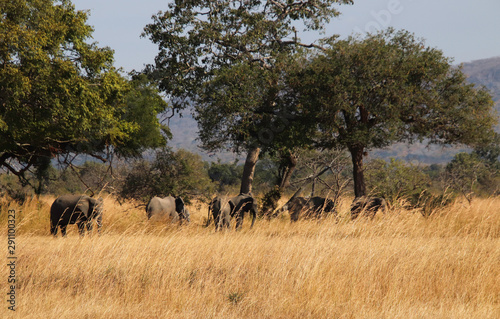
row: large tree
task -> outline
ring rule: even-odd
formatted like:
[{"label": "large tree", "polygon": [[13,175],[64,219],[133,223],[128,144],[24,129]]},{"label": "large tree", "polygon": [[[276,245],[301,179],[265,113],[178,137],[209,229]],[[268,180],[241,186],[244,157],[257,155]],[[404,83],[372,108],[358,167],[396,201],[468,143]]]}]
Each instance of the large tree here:
[{"label": "large tree", "polygon": [[[24,0],[24,1],[0,1],[0,167],[5,168],[27,181],[24,174],[34,167],[37,175],[48,167],[52,158],[58,157],[68,164],[75,154],[84,153],[105,160],[106,154],[137,155],[144,146],[164,146],[159,129],[151,130],[157,134],[142,134],[143,126],[158,127],[156,115],[167,107],[166,103],[157,99],[158,94],[151,85],[137,80],[130,82],[113,67],[113,51],[109,48],[100,48],[94,43],[87,42],[91,37],[93,28],[86,24],[87,12],[76,10],[69,0]],[[149,117],[137,117],[137,107],[146,113],[150,113]],[[147,96],[155,103],[144,103],[139,100]]]},{"label": "large tree", "polygon": [[441,51],[427,46],[408,32],[389,30],[361,39],[353,37],[346,40],[335,42],[329,50],[311,59],[309,64],[292,77],[289,82],[298,94],[299,104],[308,109],[317,122],[321,137],[317,144],[328,147],[345,147],[351,154],[356,197],[366,195],[363,167],[363,159],[369,149],[387,147],[395,142],[406,142],[424,141],[428,143],[477,145],[494,136],[493,126],[496,121],[492,108],[493,104],[488,91],[468,83],[460,67],[453,66],[450,59],[443,56]]},{"label": "large tree", "polygon": [[160,81],[160,87],[171,96],[175,106],[181,108],[189,104],[195,104],[195,116],[199,123],[201,141],[207,150],[229,149],[248,152],[242,179],[241,192],[250,192],[254,168],[262,147],[267,147],[276,143],[279,135],[285,129],[276,129],[277,125],[283,126],[283,119],[287,120],[279,101],[281,75],[291,55],[300,47],[313,46],[300,43],[294,23],[301,22],[307,30],[320,30],[329,19],[339,14],[333,5],[352,3],[352,0],[288,1],[284,0],[262,1],[258,0],[242,1],[223,1],[192,0],[171,2],[166,11],[157,13],[152,24],[145,27],[145,35],[160,47],[154,66],[150,66],[148,71]]}]

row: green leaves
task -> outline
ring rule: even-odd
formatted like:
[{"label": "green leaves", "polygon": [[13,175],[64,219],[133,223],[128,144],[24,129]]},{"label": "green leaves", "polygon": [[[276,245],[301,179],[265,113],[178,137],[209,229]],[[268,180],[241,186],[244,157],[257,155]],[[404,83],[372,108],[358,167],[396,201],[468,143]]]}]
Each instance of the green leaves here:
[{"label": "green leaves", "polygon": [[[170,3],[167,10],[154,16],[153,22],[145,27],[143,36],[149,37],[160,49],[154,65],[147,68],[148,74],[159,81],[161,89],[172,97],[174,107],[181,108],[195,104],[200,130],[200,138],[205,148],[212,150],[226,148],[237,150],[257,145],[273,148],[275,144],[291,139],[281,128],[284,118],[290,124],[290,120],[276,114],[287,113],[278,93],[282,89],[283,75],[286,71],[285,65],[293,54],[303,45],[297,36],[293,21],[302,21],[308,29],[321,29],[330,18],[338,14],[333,5],[353,3],[349,0],[294,1],[228,1],[189,0]],[[295,132],[296,137],[302,135]]]},{"label": "green leaves", "polygon": [[385,198],[389,203],[394,204],[399,200],[402,199],[415,203],[424,191],[430,188],[431,180],[419,167],[402,161],[391,158],[389,163],[383,160],[373,160],[366,171],[367,185],[371,196],[376,196]]},{"label": "green leaves", "polygon": [[[0,165],[21,176],[32,166],[37,167],[55,157],[65,156],[66,162],[71,161],[69,154],[85,153],[102,159],[112,151],[120,155],[135,155],[146,147],[164,145],[156,115],[167,107],[166,103],[158,96],[158,92],[151,88],[143,94],[144,114],[148,115],[147,119],[138,117],[139,102],[126,97],[137,88],[121,75],[113,66],[113,51],[109,48],[100,48],[94,43],[86,43],[92,34],[92,27],[86,25],[87,13],[75,10],[70,1],[32,0],[28,1],[2,1],[0,5],[1,12],[0,23]],[[153,126],[157,129],[148,130],[148,126]]]},{"label": "green leaves", "polygon": [[327,147],[338,146],[349,149],[353,156],[356,196],[365,195],[362,168],[362,156],[367,149],[384,147],[400,141],[412,142],[425,140],[430,143],[449,144],[484,145],[493,135],[493,125],[497,120],[493,113],[491,98],[486,90],[468,83],[461,69],[453,67],[441,51],[428,47],[408,32],[390,30],[369,36],[364,39],[355,38],[334,42],[328,51],[302,63],[305,67],[289,78],[289,84],[301,104],[316,115],[319,133],[318,144]]},{"label": "green leaves", "polygon": [[129,156],[138,156],[143,151],[148,148],[156,148],[166,146],[166,140],[172,136],[168,126],[161,124],[158,119],[158,114],[164,113],[169,107],[162,97],[155,86],[143,75],[137,75],[130,83],[132,87],[125,97],[125,102],[127,106],[122,116],[122,120],[130,125],[130,129],[123,144],[117,148],[118,154]]},{"label": "green leaves", "polygon": [[[409,32],[389,30],[360,40],[353,38],[335,43],[326,54],[317,56],[292,84],[302,92],[302,103],[314,109],[322,120],[321,127],[327,139],[335,138],[334,142],[345,146],[356,143],[366,148],[383,147],[397,141],[412,141],[426,138],[433,143],[456,143],[473,144],[492,131],[492,126],[495,121],[492,111],[492,103],[487,91],[467,83],[465,75],[460,70],[451,66],[449,59],[445,58],[439,50],[425,47],[423,42],[415,39]],[[475,128],[483,127],[482,133]]]}]

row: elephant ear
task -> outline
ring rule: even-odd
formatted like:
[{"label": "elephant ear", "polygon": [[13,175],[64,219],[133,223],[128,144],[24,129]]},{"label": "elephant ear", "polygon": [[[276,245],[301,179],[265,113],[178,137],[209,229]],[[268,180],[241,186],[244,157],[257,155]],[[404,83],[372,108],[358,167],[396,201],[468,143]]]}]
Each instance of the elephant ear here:
[{"label": "elephant ear", "polygon": [[231,199],[228,201],[230,208],[231,215],[233,213],[234,213],[236,205],[233,201],[233,199]]},{"label": "elephant ear", "polygon": [[[102,213],[103,206],[103,202],[104,202],[102,197],[97,198],[99,199],[90,198],[89,201],[90,205],[90,210],[89,214],[91,214],[94,216],[98,215]],[[91,216],[86,216],[89,217]]]},{"label": "elephant ear", "polygon": [[179,212],[183,211],[185,206],[184,202],[181,197],[175,197],[175,199],[176,211]]},{"label": "elephant ear", "polygon": [[97,205],[96,205],[98,210],[101,211],[102,211],[104,205],[104,201],[102,197],[99,197],[97,201]]}]

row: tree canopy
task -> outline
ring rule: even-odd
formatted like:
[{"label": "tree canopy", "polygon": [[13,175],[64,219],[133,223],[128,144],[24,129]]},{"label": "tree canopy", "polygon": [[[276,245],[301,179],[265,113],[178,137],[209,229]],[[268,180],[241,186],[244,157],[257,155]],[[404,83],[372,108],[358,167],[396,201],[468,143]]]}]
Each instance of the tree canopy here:
[{"label": "tree canopy", "polygon": [[[273,132],[270,128],[282,125],[283,109],[278,102],[278,94],[282,80],[281,76],[290,56],[300,47],[310,47],[314,45],[301,43],[294,22],[302,22],[307,30],[320,30],[329,19],[339,14],[334,4],[350,4],[353,0],[289,1],[229,1],[192,0],[171,2],[167,10],[156,15],[152,24],[146,26],[144,34],[160,47],[154,65],[147,68],[148,73],[159,81],[161,89],[171,96],[175,107],[183,108],[190,104],[195,105],[195,116],[199,124],[201,142],[206,149],[215,150],[226,148],[238,151],[249,151],[242,179],[242,191],[249,191],[251,183],[254,167],[261,148],[278,142],[278,133],[285,134],[284,128]],[[281,142],[291,139],[281,138]],[[268,132],[273,133],[272,139]]]},{"label": "tree canopy", "polygon": [[166,102],[158,100],[154,91],[146,92],[155,102],[141,109],[141,114],[149,114],[148,120],[137,118],[138,99],[133,96],[145,94],[144,87],[131,83],[113,67],[113,51],[107,47],[101,48],[95,43],[89,43],[93,30],[86,22],[87,12],[77,11],[69,0],[26,0],[22,1],[1,1],[0,8],[0,165],[21,177],[32,167],[43,171],[53,157],[63,156],[66,162],[72,160],[70,154],[88,154],[104,160],[107,154],[134,155],[143,147],[164,145],[158,130],[153,131],[156,136],[144,135],[144,125],[155,126],[156,114],[167,107]]},{"label": "tree canopy", "polygon": [[363,196],[366,192],[363,171],[363,158],[369,149],[385,147],[399,141],[425,141],[429,143],[474,145],[484,143],[495,135],[493,129],[496,118],[493,113],[493,103],[487,90],[468,83],[460,67],[456,67],[439,50],[425,46],[424,42],[405,31],[390,30],[362,38],[351,37],[346,40],[336,41],[329,50],[304,63],[305,67],[290,78],[290,85],[297,93],[297,103],[308,109],[317,122],[320,136],[317,141],[318,145],[329,147],[337,146],[348,149],[351,154],[354,170],[355,196]]}]

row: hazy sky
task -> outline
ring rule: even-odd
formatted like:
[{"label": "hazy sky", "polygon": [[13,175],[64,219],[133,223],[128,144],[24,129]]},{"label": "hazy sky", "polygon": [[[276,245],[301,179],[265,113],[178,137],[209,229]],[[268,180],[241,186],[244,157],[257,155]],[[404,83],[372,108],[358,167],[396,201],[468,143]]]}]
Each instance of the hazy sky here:
[{"label": "hazy sky", "polygon": [[[456,63],[467,62],[480,59],[500,56],[500,0],[354,0],[355,4],[351,6],[340,6],[342,15],[331,22],[326,29],[326,35],[340,34],[342,38],[355,33],[385,29],[389,26],[413,32],[417,37],[425,39],[427,45],[441,49],[446,56],[454,58]],[[78,10],[90,10],[89,24],[94,26],[93,38],[101,46],[108,46],[115,50],[115,66],[122,67],[127,72],[133,69],[140,70],[147,64],[151,64],[158,50],[147,38],[139,38],[144,26],[152,21],[151,16],[159,11],[167,8],[168,0],[72,0]],[[313,41],[321,36],[315,34],[302,37],[304,41]]]}]

